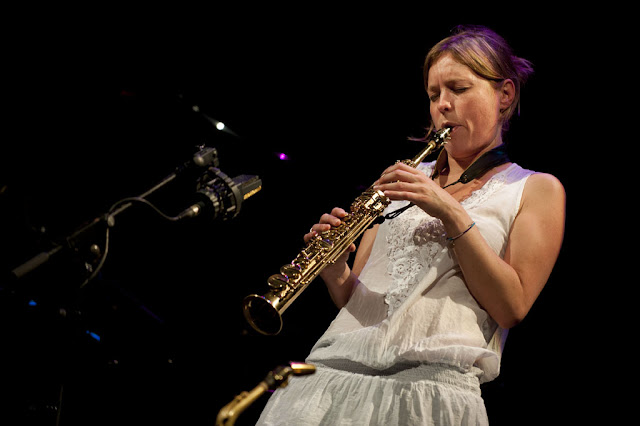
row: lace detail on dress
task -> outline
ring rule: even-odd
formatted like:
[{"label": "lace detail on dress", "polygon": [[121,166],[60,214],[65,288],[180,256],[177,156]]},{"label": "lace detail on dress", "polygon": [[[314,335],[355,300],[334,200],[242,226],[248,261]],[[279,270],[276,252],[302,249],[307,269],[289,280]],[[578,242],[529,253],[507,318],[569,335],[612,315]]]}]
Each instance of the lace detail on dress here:
[{"label": "lace detail on dress", "polygon": [[[432,217],[418,207],[412,207],[396,218],[388,221],[389,231],[387,235],[388,253],[389,261],[387,272],[392,278],[392,282],[385,296],[389,316],[405,301],[420,281],[437,255],[441,252],[446,244],[446,235],[444,227],[440,219]],[[493,176],[488,182],[460,203],[467,211],[483,203],[488,199],[507,182],[507,170]],[[419,169],[429,175],[434,163],[420,165]],[[390,210],[398,208],[394,202]]]},{"label": "lace detail on dress", "polygon": [[507,183],[509,175],[508,173],[509,167],[507,169],[493,176],[479,189],[471,193],[469,197],[463,200],[460,204],[467,210],[472,209],[482,204],[492,196],[495,192],[501,188]]},{"label": "lace detail on dress", "polygon": [[[388,253],[390,260],[387,271],[391,276],[393,280],[385,296],[385,301],[388,306],[389,315],[398,308],[411,292],[437,254],[443,249],[446,239],[444,227],[440,220],[430,216],[417,207],[413,207],[397,218],[390,222],[390,231],[387,238],[388,247]],[[397,220],[402,216],[404,220]]]}]

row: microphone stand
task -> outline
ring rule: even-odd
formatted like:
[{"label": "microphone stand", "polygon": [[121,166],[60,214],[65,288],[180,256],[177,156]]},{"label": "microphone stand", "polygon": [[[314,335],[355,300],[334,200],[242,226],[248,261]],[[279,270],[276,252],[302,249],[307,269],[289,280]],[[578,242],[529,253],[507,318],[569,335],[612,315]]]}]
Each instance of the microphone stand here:
[{"label": "microphone stand", "polygon": [[106,223],[107,229],[104,247],[102,250],[97,244],[89,244],[88,253],[94,260],[101,259],[100,263],[97,267],[88,262],[84,263],[90,276],[79,286],[82,287],[94,278],[106,257],[108,249],[108,230],[115,225],[115,217],[129,208],[133,203],[127,202],[116,209],[113,208],[121,202],[135,199],[141,201],[177,178],[186,169],[195,166],[204,168],[210,165],[217,167],[219,163],[216,149],[202,146],[191,160],[177,167],[174,172],[168,175],[157,184],[137,197],[124,199],[114,205],[110,211],[97,217],[65,238],[63,244],[57,244],[49,250],[40,253],[13,269],[10,275],[10,280],[17,281],[45,264],[66,248],[72,249],[77,255],[81,250],[81,238],[101,223]]}]

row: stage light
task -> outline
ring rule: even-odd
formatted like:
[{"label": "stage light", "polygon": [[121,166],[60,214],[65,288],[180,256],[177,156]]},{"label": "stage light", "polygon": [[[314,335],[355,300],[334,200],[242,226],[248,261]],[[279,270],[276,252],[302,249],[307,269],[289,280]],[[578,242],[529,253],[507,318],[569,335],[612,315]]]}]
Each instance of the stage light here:
[{"label": "stage light", "polygon": [[277,153],[279,159],[283,161],[286,161],[290,159],[288,155],[284,153]]},{"label": "stage light", "polygon": [[216,126],[217,129],[221,131],[225,128],[225,124],[222,122],[217,122],[215,126]]},{"label": "stage light", "polygon": [[92,338],[97,341],[100,342],[101,338],[98,334],[95,333],[90,331],[91,330],[87,330],[86,333],[87,334]]}]

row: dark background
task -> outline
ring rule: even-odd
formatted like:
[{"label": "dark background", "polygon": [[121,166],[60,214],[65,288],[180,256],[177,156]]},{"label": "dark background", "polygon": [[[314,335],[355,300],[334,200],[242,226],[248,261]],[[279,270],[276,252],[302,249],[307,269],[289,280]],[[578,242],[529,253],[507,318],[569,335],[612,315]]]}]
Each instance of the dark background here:
[{"label": "dark background", "polygon": [[[276,337],[259,336],[246,327],[240,305],[247,294],[266,292],[266,278],[298,255],[307,228],[334,206],[345,207],[393,161],[414,156],[422,146],[406,138],[423,135],[429,111],[420,69],[428,49],[459,23],[486,24],[503,35],[519,55],[533,61],[536,73],[523,91],[521,111],[506,136],[512,160],[527,168],[554,174],[564,183],[569,198],[565,244],[553,275],[526,320],[510,332],[499,379],[482,387],[492,424],[522,424],[573,419],[587,414],[592,387],[584,372],[592,357],[588,329],[599,323],[590,320],[587,296],[601,282],[590,267],[582,234],[586,220],[580,213],[587,196],[578,171],[598,143],[591,136],[598,118],[590,108],[593,88],[588,88],[588,59],[598,42],[588,22],[537,20],[525,22],[455,17],[443,19],[418,8],[391,13],[385,8],[341,13],[309,6],[307,10],[213,11],[206,9],[158,15],[120,10],[82,12],[83,19],[65,17],[66,11],[17,12],[10,17],[17,23],[5,41],[5,133],[0,160],[0,264],[3,276],[30,258],[61,243],[78,228],[107,211],[118,199],[143,193],[191,157],[201,143],[219,150],[221,170],[228,175],[259,174],[264,189],[246,202],[236,220],[169,223],[144,206],[136,205],[117,217],[110,236],[110,253],[99,276],[81,291],[84,258],[66,251],[17,283],[5,278],[0,295],[2,415],[19,419],[15,424],[213,424],[218,410],[240,392],[254,387],[272,369],[291,360],[302,360],[337,312],[318,279],[284,315],[284,330]],[[173,216],[192,203],[197,174],[186,174],[149,197],[162,210]],[[253,424],[266,400],[266,395],[239,418],[238,424]],[[81,244],[105,242],[103,229],[83,234]],[[225,123],[237,136],[214,129],[201,113]]]}]

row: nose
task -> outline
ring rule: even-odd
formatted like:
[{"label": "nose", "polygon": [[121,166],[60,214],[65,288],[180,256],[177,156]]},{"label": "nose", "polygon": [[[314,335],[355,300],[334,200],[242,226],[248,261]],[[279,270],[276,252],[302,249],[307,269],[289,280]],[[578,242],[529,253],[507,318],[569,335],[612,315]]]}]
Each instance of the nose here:
[{"label": "nose", "polygon": [[451,101],[449,97],[446,93],[442,93],[439,97],[437,106],[439,113],[443,113],[451,111],[452,107],[452,105]]}]

